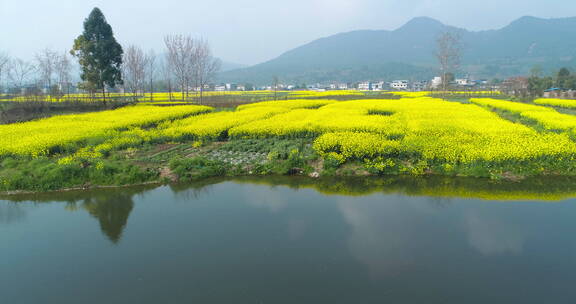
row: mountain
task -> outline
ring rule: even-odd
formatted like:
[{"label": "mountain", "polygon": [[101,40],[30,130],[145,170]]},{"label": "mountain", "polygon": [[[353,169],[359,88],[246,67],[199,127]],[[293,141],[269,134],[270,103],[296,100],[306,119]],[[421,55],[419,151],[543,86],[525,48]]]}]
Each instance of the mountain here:
[{"label": "mountain", "polygon": [[242,64],[235,63],[226,61],[225,60],[221,60],[221,66],[220,70],[223,72],[229,71],[232,70],[239,69],[247,67],[246,65]]},{"label": "mountain", "polygon": [[219,75],[220,81],[231,82],[262,84],[270,83],[273,76],[278,76],[283,82],[306,83],[333,81],[347,81],[409,79],[420,80],[428,79],[438,73],[436,60],[434,56],[437,36],[445,30],[456,31],[461,35],[463,48],[461,73],[485,78],[502,77],[525,74],[537,64],[548,71],[564,66],[576,66],[576,18],[544,19],[533,17],[523,17],[498,30],[471,31],[446,25],[429,17],[419,17],[411,20],[401,27],[393,31],[381,30],[363,30],[337,34],[329,37],[319,39],[289,51],[270,61],[250,67],[223,72]]},{"label": "mountain", "polygon": [[[221,72],[225,72],[237,69],[245,68],[248,66],[247,65],[236,63],[230,62],[225,60],[221,58],[214,58],[220,60],[220,70]],[[156,58],[156,68],[159,69],[162,65],[166,63],[167,54],[165,53],[160,53]]]}]

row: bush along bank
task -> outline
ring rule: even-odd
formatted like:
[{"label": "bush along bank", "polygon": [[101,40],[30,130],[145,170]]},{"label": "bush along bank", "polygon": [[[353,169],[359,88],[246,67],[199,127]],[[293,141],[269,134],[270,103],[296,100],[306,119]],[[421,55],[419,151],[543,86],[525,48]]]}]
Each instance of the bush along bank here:
[{"label": "bush along bank", "polygon": [[62,163],[63,157],[5,158],[0,162],[0,192],[24,191],[41,192],[68,189],[79,189],[152,183],[190,182],[215,177],[296,175],[312,177],[347,176],[432,175],[482,177],[495,179],[518,180],[531,176],[550,175],[573,175],[576,170],[568,172],[570,168],[562,164],[547,164],[548,168],[556,167],[557,171],[543,172],[541,162],[510,162],[499,164],[480,162],[455,165],[435,161],[426,161],[415,156],[392,154],[370,158],[355,158],[343,159],[334,151],[321,156],[314,148],[314,141],[310,139],[239,139],[227,141],[196,142],[150,144],[113,151],[105,156],[79,158],[75,157],[73,161]]}]

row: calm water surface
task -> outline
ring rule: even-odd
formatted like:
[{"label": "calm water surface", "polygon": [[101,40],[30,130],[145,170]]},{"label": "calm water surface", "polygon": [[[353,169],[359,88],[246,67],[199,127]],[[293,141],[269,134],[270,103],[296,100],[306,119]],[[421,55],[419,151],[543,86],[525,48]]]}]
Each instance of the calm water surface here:
[{"label": "calm water surface", "polygon": [[219,181],[211,184],[119,189],[55,194],[0,200],[0,304],[47,303],[442,303],[576,303],[576,202],[568,188],[547,186],[498,185],[477,181],[463,183],[449,181],[421,182],[375,179],[371,183],[341,180],[312,183],[293,180],[266,182],[254,181]]}]

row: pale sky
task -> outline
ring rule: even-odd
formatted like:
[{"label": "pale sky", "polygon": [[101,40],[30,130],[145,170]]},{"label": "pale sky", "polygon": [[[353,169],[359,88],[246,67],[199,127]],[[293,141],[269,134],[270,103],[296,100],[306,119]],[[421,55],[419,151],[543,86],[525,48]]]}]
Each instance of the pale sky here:
[{"label": "pale sky", "polygon": [[519,17],[527,15],[545,18],[567,17],[576,16],[576,0],[482,0],[474,1],[452,0],[292,0],[288,1],[260,0],[223,0],[213,1],[191,0],[98,0],[0,0],[0,50],[6,51],[13,56],[29,59],[39,50],[48,47],[58,50],[70,49],[75,37],[81,33],[83,21],[95,6],[100,8],[113,28],[117,40],[124,45],[135,44],[147,49],[163,50],[163,36],[167,34],[190,34],[206,38],[211,42],[215,55],[227,61],[245,64],[254,64],[274,58],[286,51],[319,38],[342,32],[363,29],[396,29],[414,17],[429,16],[447,24],[474,30],[494,29],[503,27]]}]

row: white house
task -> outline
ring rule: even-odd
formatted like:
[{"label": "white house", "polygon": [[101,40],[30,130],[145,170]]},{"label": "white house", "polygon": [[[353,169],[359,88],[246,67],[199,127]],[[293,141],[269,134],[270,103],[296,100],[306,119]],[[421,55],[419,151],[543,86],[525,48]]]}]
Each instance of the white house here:
[{"label": "white house", "polygon": [[442,77],[438,76],[436,77],[434,77],[431,82],[431,88],[437,88],[441,86],[442,84]]},{"label": "white house", "polygon": [[237,90],[238,85],[236,84],[230,83],[226,83],[225,85],[226,91],[233,91]]},{"label": "white house", "polygon": [[409,81],[407,80],[394,80],[390,85],[390,86],[392,89],[401,90],[407,90],[409,85]]},{"label": "white house", "polygon": [[425,90],[427,86],[427,82],[423,81],[417,81],[412,83],[412,90],[415,91],[421,91]]},{"label": "white house", "polygon": [[341,90],[347,90],[348,88],[348,84],[346,83],[339,83],[338,85],[338,89]]},{"label": "white house", "polygon": [[382,81],[378,82],[372,83],[371,88],[372,90],[377,91],[381,91],[385,89],[385,82]]},{"label": "white house", "polygon": [[362,82],[358,84],[358,89],[360,90],[367,91],[371,89],[371,83],[369,82]]},{"label": "white house", "polygon": [[471,82],[468,78],[465,78],[461,79],[455,79],[456,84],[460,86],[467,86],[471,84]]}]

